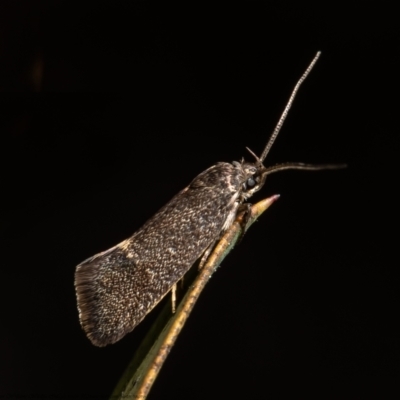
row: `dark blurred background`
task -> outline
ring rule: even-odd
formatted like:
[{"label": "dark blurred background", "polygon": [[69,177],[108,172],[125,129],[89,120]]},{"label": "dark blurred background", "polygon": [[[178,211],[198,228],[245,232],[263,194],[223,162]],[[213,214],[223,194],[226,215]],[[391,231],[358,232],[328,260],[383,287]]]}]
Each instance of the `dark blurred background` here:
[{"label": "dark blurred background", "polygon": [[301,89],[292,110],[265,164],[290,161],[321,163],[347,162],[348,170],[316,172],[285,172],[271,176],[255,200],[280,192],[282,198],[259,220],[211,279],[154,386],[149,399],[296,398],[351,399],[384,398],[384,392],[397,391],[400,374],[399,283],[397,253],[397,218],[398,102],[400,59],[398,14],[379,3],[342,7],[334,3],[284,5],[280,2],[250,2],[237,6],[177,5],[127,1],[78,2],[51,0],[47,1],[1,1],[0,6],[0,187],[1,281],[0,398],[107,398],[155,317],[157,309],[119,343],[102,349],[92,346],[79,326],[74,287],[74,269],[80,261],[127,238],[200,172],[219,161],[250,159],[245,146],[260,154],[296,82],[318,49],[322,51],[321,59]]}]

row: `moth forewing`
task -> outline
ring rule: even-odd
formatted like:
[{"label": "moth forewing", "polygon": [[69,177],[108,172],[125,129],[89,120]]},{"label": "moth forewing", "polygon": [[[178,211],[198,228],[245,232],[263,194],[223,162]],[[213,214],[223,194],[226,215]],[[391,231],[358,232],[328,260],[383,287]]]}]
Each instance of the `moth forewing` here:
[{"label": "moth forewing", "polygon": [[226,163],[219,163],[195,177],[191,184],[179,193],[150,219],[130,238],[109,250],[99,254],[79,264],[76,270],[75,280],[81,324],[93,344],[103,346],[117,341],[134,328],[184,274],[202,254],[232,222],[241,199],[242,185],[247,178],[241,167]]}]

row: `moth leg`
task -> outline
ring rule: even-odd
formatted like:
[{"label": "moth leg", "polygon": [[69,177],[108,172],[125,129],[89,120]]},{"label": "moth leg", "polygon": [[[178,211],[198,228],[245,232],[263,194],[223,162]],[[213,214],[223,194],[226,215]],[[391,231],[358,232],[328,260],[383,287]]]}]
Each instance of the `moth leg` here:
[{"label": "moth leg", "polygon": [[171,293],[171,299],[172,313],[174,314],[176,310],[176,293],[177,287],[176,283],[172,286]]},{"label": "moth leg", "polygon": [[199,265],[198,270],[201,270],[203,267],[208,258],[208,257],[213,249],[215,244],[217,240],[214,240],[210,245],[205,251],[202,256]]},{"label": "moth leg", "polygon": [[252,204],[250,203],[244,203],[240,205],[238,209],[238,213],[243,212],[244,212],[242,223],[242,231],[240,236],[238,239],[237,243],[238,245],[243,238],[246,230],[246,228],[251,217],[251,208]]}]

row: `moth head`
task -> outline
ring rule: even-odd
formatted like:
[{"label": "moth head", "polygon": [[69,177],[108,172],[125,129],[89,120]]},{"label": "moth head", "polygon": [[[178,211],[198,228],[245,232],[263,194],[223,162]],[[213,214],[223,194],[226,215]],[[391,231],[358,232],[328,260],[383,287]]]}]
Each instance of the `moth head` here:
[{"label": "moth head", "polygon": [[242,172],[243,176],[242,191],[244,198],[250,198],[253,194],[261,189],[265,182],[266,176],[268,176],[264,173],[265,167],[260,163],[251,163],[242,161],[240,165]]},{"label": "moth head", "polygon": [[242,162],[242,169],[245,176],[245,180],[242,186],[245,198],[249,198],[256,192],[262,188],[265,183],[267,176],[270,174],[280,171],[292,169],[301,170],[315,170],[334,169],[345,168],[346,164],[323,164],[319,165],[300,163],[286,163],[278,164],[268,167],[263,166],[262,160],[253,152],[248,147],[247,149],[252,155],[257,160],[253,163]]}]

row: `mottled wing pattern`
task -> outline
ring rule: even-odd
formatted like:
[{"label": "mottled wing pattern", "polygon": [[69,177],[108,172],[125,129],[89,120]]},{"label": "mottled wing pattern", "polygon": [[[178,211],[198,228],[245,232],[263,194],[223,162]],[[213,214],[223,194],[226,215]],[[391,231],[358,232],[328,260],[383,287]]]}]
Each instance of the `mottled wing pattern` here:
[{"label": "mottled wing pattern", "polygon": [[118,245],[85,261],[77,266],[75,280],[81,324],[94,345],[103,346],[116,342],[135,327],[145,316],[168,292],[173,284],[177,282],[221,232],[237,198],[239,181],[237,168],[227,163],[219,163],[205,171],[194,179],[190,185],[180,192],[131,237]]}]

